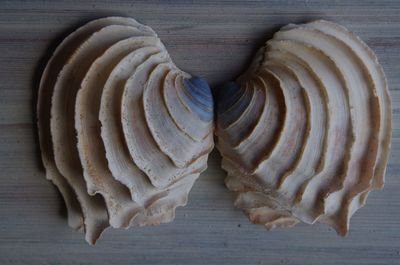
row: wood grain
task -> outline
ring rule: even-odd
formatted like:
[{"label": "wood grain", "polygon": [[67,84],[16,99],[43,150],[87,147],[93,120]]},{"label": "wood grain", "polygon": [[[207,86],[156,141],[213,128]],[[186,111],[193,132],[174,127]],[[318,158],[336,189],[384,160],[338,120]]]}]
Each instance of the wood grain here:
[{"label": "wood grain", "polygon": [[[400,40],[400,4],[399,0],[369,1],[348,0],[344,1],[242,1],[104,1],[2,1],[0,3],[0,253],[0,264],[296,264],[400,264]],[[208,169],[195,184],[187,207],[178,209],[176,220],[171,224],[127,230],[107,230],[95,248],[88,246],[83,239],[83,235],[68,229],[62,202],[55,188],[45,179],[40,159],[34,124],[34,106],[38,79],[46,61],[57,43],[77,26],[92,19],[110,15],[130,16],[154,28],[165,44],[178,66],[194,74],[206,77],[214,87],[236,76],[244,69],[257,48],[283,24],[309,21],[316,18],[323,18],[339,22],[361,36],[376,52],[387,74],[393,103],[393,138],[391,158],[387,171],[386,186],[382,191],[372,192],[365,207],[357,212],[352,219],[350,233],[347,238],[339,238],[332,229],[322,225],[301,225],[289,230],[266,231],[260,226],[250,224],[242,213],[231,205],[235,196],[224,187],[223,181],[225,174],[220,168],[220,158],[217,152],[213,151]]]}]

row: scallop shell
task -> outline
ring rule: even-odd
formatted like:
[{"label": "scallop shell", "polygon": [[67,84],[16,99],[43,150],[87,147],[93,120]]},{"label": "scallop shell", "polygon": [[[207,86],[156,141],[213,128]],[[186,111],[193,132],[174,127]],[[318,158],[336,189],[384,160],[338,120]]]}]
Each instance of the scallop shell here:
[{"label": "scallop shell", "polygon": [[219,90],[217,105],[217,116],[216,133],[218,137],[217,146],[223,157],[222,166],[228,173],[226,184],[229,189],[238,193],[235,205],[244,211],[252,222],[265,225],[269,229],[277,227],[290,227],[301,221],[311,224],[317,221],[331,226],[341,235],[346,235],[349,227],[349,220],[356,210],[364,205],[369,192],[373,189],[382,188],[391,141],[391,105],[385,75],[374,53],[360,38],[343,27],[331,22],[319,20],[306,24],[285,26],[260,49],[248,70],[234,82],[228,84]]},{"label": "scallop shell", "polygon": [[71,34],[60,44],[47,64],[41,79],[37,108],[39,135],[46,176],[58,187],[67,205],[69,225],[76,230],[84,228],[86,240],[92,245],[109,225],[115,228],[126,228],[132,225],[155,225],[173,220],[176,207],[185,205],[189,191],[201,172],[207,168],[207,158],[213,147],[213,100],[207,82],[182,71],[174,65],[167,51],[153,30],[129,18],[109,17],[90,22]]}]

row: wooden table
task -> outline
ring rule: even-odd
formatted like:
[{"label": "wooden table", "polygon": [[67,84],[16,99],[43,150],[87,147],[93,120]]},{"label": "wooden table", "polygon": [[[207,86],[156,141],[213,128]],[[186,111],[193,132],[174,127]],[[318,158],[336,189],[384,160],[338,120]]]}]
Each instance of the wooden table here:
[{"label": "wooden table", "polygon": [[[250,2],[224,1],[162,1],[8,1],[1,0],[0,6],[0,260],[1,264],[183,264],[400,264],[400,51],[400,0],[370,1],[307,1],[254,1]],[[237,76],[244,69],[257,48],[283,24],[309,21],[316,18],[323,18],[339,22],[359,34],[376,52],[387,74],[393,103],[393,139],[391,156],[384,190],[372,192],[365,207],[355,214],[351,222],[351,230],[347,238],[341,238],[331,229],[323,225],[312,226],[301,224],[292,229],[267,232],[262,226],[252,225],[241,212],[233,207],[234,195],[225,188],[223,182],[225,173],[220,169],[220,156],[215,150],[211,156],[208,169],[195,184],[187,207],[178,209],[175,222],[157,227],[136,228],[128,230],[108,230],[94,248],[86,244],[82,234],[73,231],[67,226],[64,207],[58,192],[44,177],[34,125],[34,107],[38,81],[45,62],[58,42],[77,26],[92,19],[110,15],[131,16],[155,29],[167,47],[177,65],[187,71],[207,78],[214,87]]]}]

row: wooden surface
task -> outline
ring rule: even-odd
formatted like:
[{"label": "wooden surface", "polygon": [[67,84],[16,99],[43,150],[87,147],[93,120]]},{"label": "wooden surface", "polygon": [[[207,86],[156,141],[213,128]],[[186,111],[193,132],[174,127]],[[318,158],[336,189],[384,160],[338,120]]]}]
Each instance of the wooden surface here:
[{"label": "wooden surface", "polygon": [[[8,1],[0,0],[0,264],[221,264],[400,264],[400,59],[400,0],[370,1],[306,1],[256,1],[250,2],[220,1],[216,4],[209,1],[90,1]],[[68,228],[61,198],[51,183],[45,180],[33,123],[34,115],[33,109],[38,79],[44,63],[57,43],[77,26],[92,19],[110,15],[130,16],[154,28],[166,45],[177,65],[194,74],[206,77],[214,86],[233,78],[244,69],[257,48],[281,26],[291,22],[303,22],[316,18],[324,18],[339,22],[359,34],[376,52],[387,74],[393,103],[393,137],[391,157],[386,176],[386,187],[381,191],[372,192],[365,207],[357,212],[351,220],[351,230],[347,238],[339,238],[332,229],[322,225],[311,226],[302,224],[288,230],[266,231],[263,227],[250,224],[244,215],[232,205],[234,195],[225,188],[223,182],[225,174],[220,168],[220,157],[215,150],[211,156],[208,169],[195,184],[187,207],[178,209],[175,222],[161,226],[126,230],[107,230],[95,247],[87,246],[82,235]]]}]

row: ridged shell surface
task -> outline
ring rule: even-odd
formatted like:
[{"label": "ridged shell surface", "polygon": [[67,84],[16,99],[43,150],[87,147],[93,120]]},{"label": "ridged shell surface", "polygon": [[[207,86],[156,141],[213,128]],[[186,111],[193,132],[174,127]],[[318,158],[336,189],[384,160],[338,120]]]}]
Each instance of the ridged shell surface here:
[{"label": "ridged shell surface", "polygon": [[176,207],[185,205],[189,191],[201,172],[207,168],[207,158],[213,147],[213,100],[207,82],[182,71],[174,65],[167,51],[153,30],[129,18],[109,17],[90,22],[71,34],[60,44],[47,64],[41,79],[37,108],[39,136],[46,175],[59,189],[67,205],[69,225],[75,229],[84,229],[87,242],[94,244],[104,229],[110,225],[116,228],[126,228],[132,225],[155,225],[173,220]]},{"label": "ridged shell surface", "polygon": [[391,105],[385,75],[372,50],[357,36],[341,26],[331,22],[320,20],[305,24],[285,26],[258,52],[248,70],[234,82],[229,83],[218,90],[216,133],[218,137],[217,146],[223,157],[222,166],[228,173],[226,186],[239,194],[234,204],[243,210],[252,222],[264,225],[268,228],[293,226],[301,221],[307,223],[321,222],[330,225],[341,235],[345,235],[349,227],[349,220],[356,210],[363,206],[370,190],[383,187],[391,139]]}]

